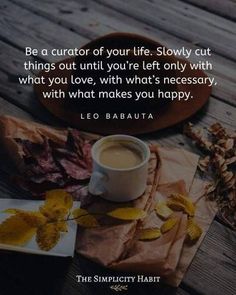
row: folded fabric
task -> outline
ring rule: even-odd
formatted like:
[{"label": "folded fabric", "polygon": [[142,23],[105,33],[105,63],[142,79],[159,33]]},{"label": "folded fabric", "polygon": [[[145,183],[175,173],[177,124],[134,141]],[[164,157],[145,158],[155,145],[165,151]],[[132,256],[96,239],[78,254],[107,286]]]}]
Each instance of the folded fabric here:
[{"label": "folded fabric", "polygon": [[[198,161],[198,156],[182,149],[169,149],[156,146],[152,146],[147,188],[144,194],[138,199],[132,202],[120,204],[108,202],[99,197],[95,197],[87,209],[92,212],[106,212],[118,207],[136,207],[141,208],[148,212],[147,217],[141,221],[121,222],[112,220],[112,224],[109,223],[109,219],[104,221],[106,225],[97,228],[89,229],[84,229],[80,228],[77,237],[77,252],[102,265],[109,268],[126,272],[159,275],[168,283],[174,286],[178,286],[182,279],[213,219],[216,212],[215,205],[202,198],[203,192],[203,181],[194,179]],[[156,214],[153,209],[157,201],[166,199],[172,193],[176,193],[189,194],[192,200],[196,202],[196,220],[204,232],[198,242],[190,246],[185,243],[187,224],[187,215],[181,212],[175,212],[178,222],[171,230],[164,234],[158,239],[150,241],[142,241],[138,240],[138,233],[141,227],[146,228],[160,227],[163,222]]]}]

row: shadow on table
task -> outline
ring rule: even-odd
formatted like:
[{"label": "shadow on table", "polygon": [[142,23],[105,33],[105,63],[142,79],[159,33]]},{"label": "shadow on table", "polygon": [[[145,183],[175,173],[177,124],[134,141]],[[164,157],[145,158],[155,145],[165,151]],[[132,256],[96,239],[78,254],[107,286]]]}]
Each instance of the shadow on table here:
[{"label": "shadow on table", "polygon": [[60,295],[63,288],[63,284],[71,259],[45,256],[41,256],[15,253],[0,253],[0,283],[1,289],[0,294],[3,295],[21,294],[28,295]]}]

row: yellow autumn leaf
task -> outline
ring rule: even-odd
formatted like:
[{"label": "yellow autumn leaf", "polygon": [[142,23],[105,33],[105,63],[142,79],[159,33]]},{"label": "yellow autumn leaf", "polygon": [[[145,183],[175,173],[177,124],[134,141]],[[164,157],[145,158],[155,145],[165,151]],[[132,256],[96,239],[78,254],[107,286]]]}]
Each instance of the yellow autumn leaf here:
[{"label": "yellow autumn leaf", "polygon": [[190,216],[194,216],[195,212],[195,206],[189,197],[185,196],[181,194],[173,194],[168,198],[167,202],[167,206],[174,210],[178,211],[182,211],[186,213]]},{"label": "yellow autumn leaf", "polygon": [[177,218],[169,218],[168,220],[163,223],[160,229],[161,229],[161,233],[165,233],[172,229],[176,224],[178,220]]},{"label": "yellow autumn leaf", "polygon": [[69,210],[70,209],[72,208],[73,204],[73,199],[71,195],[69,193],[62,189],[55,189],[53,190],[47,191],[45,195],[45,202],[44,206],[47,207],[53,208],[56,207],[63,207]]},{"label": "yellow autumn leaf", "polygon": [[73,199],[71,195],[65,191],[61,189],[54,189],[56,190],[51,190],[46,192],[45,198],[45,202],[43,206],[41,206],[39,210],[41,214],[42,214],[50,221],[56,221],[62,219],[64,219],[69,212],[73,205]]},{"label": "yellow autumn leaf", "polygon": [[24,210],[13,208],[10,208],[6,209],[2,211],[1,212],[1,213],[12,214],[16,214],[23,211]]},{"label": "yellow autumn leaf", "polygon": [[89,214],[89,215],[78,217],[80,218],[76,219],[77,224],[83,227],[90,228],[98,227],[99,225],[99,224],[95,217]]},{"label": "yellow autumn leaf", "polygon": [[20,211],[18,214],[26,223],[34,227],[38,227],[41,226],[47,222],[47,220],[45,216],[39,212],[35,211]]},{"label": "yellow autumn leaf", "polygon": [[188,221],[187,228],[187,237],[188,237],[190,241],[195,241],[199,239],[202,233],[202,229],[200,227],[193,219],[194,218],[190,218]]},{"label": "yellow autumn leaf", "polygon": [[57,222],[57,227],[60,232],[68,232],[68,225],[66,221],[59,221],[61,222]]},{"label": "yellow autumn leaf", "polygon": [[38,245],[41,250],[48,251],[52,249],[56,245],[59,240],[60,236],[60,232],[58,228],[56,223],[48,223],[38,228],[36,234],[36,241]]},{"label": "yellow autumn leaf", "polygon": [[128,207],[124,208],[119,208],[107,213],[107,215],[112,217],[115,218],[123,220],[135,220],[142,219],[146,216],[146,212],[143,210],[139,208],[131,207]]},{"label": "yellow autumn leaf", "polygon": [[164,219],[166,219],[170,217],[170,214],[171,216],[173,212],[166,204],[166,202],[158,202],[155,207],[155,210],[158,216]]},{"label": "yellow autumn leaf", "polygon": [[19,214],[17,214],[8,218],[0,224],[0,243],[5,244],[13,245],[17,246],[21,246],[25,244],[32,238],[35,233],[35,228],[26,223]]},{"label": "yellow autumn leaf", "polygon": [[51,208],[49,207],[41,206],[39,209],[40,213],[44,215],[49,221],[56,221],[65,219],[65,218],[68,213],[68,209],[67,209],[63,207],[55,207]]},{"label": "yellow autumn leaf", "polygon": [[153,228],[149,229],[143,229],[140,231],[139,240],[144,240],[142,241],[149,240],[153,240],[159,238],[161,236],[161,232],[159,228]]},{"label": "yellow autumn leaf", "polygon": [[99,225],[99,224],[96,218],[86,210],[81,208],[77,208],[73,210],[72,214],[73,216],[76,220],[77,224],[83,227],[89,228],[98,227]]},{"label": "yellow autumn leaf", "polygon": [[77,208],[73,210],[72,213],[72,214],[75,219],[83,215],[88,215],[89,214],[87,210],[81,208]]},{"label": "yellow autumn leaf", "polygon": [[173,210],[176,211],[181,211],[186,213],[185,210],[185,206],[181,203],[171,200],[167,200],[167,206]]}]

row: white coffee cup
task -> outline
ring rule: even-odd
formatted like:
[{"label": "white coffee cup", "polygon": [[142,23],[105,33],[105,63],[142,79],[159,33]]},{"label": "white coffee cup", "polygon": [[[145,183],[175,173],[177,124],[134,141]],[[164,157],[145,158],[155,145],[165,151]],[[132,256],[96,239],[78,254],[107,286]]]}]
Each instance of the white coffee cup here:
[{"label": "white coffee cup", "polygon": [[[89,185],[89,191],[91,194],[100,196],[108,200],[116,202],[124,202],[133,200],[139,197],[144,193],[147,184],[148,170],[148,163],[150,156],[150,151],[148,145],[141,140],[135,137],[126,135],[112,135],[104,137],[96,142],[92,147],[93,171]],[[107,147],[108,144],[112,144],[121,143],[121,142],[131,147],[140,153],[141,157],[141,161],[136,166],[128,168],[116,168],[105,165],[101,162],[99,158],[102,150]]]}]

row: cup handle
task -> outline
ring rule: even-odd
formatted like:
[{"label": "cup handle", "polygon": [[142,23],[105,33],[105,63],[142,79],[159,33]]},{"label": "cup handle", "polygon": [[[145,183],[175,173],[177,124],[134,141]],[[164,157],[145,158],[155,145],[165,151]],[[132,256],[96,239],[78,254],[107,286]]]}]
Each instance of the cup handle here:
[{"label": "cup handle", "polygon": [[91,194],[94,195],[98,196],[104,194],[106,191],[105,186],[105,182],[109,181],[108,180],[108,176],[100,172],[96,171],[92,173],[89,184],[88,189]]}]

